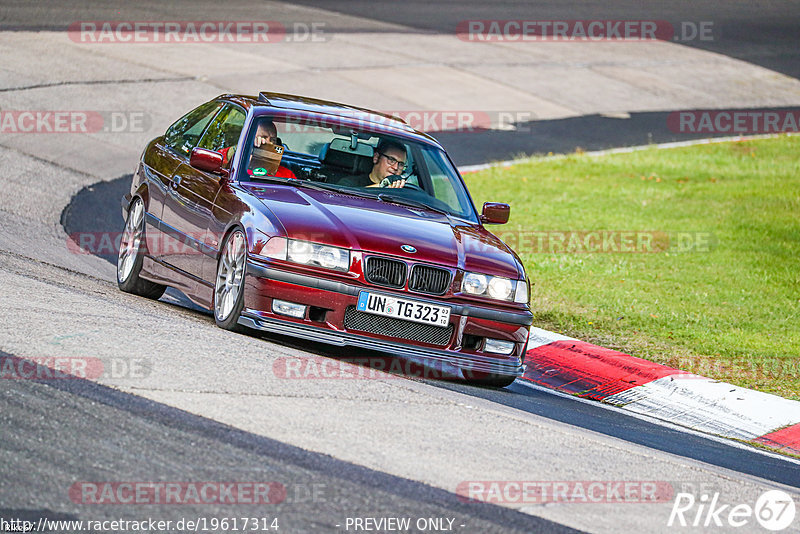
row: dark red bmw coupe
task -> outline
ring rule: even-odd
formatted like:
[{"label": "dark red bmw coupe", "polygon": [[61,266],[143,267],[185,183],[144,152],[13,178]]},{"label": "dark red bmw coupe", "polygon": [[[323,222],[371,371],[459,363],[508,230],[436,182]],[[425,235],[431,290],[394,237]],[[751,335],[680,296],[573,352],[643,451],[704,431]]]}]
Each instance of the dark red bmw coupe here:
[{"label": "dark red bmw coupe", "polygon": [[246,327],[338,345],[348,345],[448,364],[461,369],[470,382],[499,386],[509,385],[522,371],[522,358],[532,320],[529,304],[529,283],[519,256],[483,226],[506,223],[510,212],[508,204],[486,203],[479,215],[461,177],[442,147],[432,138],[387,115],[342,104],[283,94],[261,93],[257,96],[223,95],[192,110],[147,145],[122,206],[126,223],[118,260],[118,285],[123,291],[158,299],[168,285],[183,291],[194,303],[213,311],[217,325],[230,330]]}]

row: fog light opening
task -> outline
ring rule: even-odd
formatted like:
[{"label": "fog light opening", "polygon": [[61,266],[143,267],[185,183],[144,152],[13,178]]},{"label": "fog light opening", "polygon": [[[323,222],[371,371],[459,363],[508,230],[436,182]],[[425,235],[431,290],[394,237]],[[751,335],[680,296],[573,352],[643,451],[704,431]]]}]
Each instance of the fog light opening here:
[{"label": "fog light opening", "polygon": [[472,350],[479,350],[484,338],[482,337],[468,334],[464,334],[462,340],[462,346],[467,349]]},{"label": "fog light opening", "polygon": [[511,341],[507,341],[487,338],[485,344],[484,351],[486,352],[507,355],[512,353],[515,347],[515,343]]},{"label": "fog light opening", "polygon": [[325,322],[326,318],[326,315],[329,310],[325,308],[317,307],[312,305],[309,309],[309,319],[316,322]]},{"label": "fog light opening", "polygon": [[299,304],[281,300],[273,299],[272,304],[272,310],[274,313],[304,319],[306,312],[306,306]]}]

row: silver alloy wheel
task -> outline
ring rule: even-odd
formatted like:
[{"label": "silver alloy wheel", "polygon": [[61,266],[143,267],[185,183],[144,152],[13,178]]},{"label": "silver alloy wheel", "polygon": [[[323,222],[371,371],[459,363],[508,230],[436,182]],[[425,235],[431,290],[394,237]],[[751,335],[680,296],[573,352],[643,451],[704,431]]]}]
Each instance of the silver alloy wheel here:
[{"label": "silver alloy wheel", "polygon": [[120,283],[127,281],[133,270],[138,255],[143,233],[144,211],[143,202],[138,198],[131,208],[121,239],[118,260],[117,276]]},{"label": "silver alloy wheel", "polygon": [[214,309],[217,320],[225,321],[234,309],[242,289],[246,256],[244,235],[238,229],[229,238],[219,262],[215,287]]}]

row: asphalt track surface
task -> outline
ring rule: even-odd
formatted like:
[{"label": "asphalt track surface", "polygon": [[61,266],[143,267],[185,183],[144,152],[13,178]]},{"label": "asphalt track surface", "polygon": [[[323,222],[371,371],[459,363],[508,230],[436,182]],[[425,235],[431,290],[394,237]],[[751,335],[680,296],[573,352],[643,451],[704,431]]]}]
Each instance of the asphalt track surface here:
[{"label": "asphalt track surface", "polygon": [[[153,462],[159,464],[165,481],[230,481],[234,475],[238,481],[279,482],[285,489],[284,501],[271,505],[196,505],[148,504],[146,516],[172,519],[206,517],[256,517],[277,518],[282,532],[324,532],[341,530],[348,517],[448,517],[471,532],[579,532],[546,520],[489,504],[461,502],[454,494],[401,478],[381,473],[242,431],[85,380],[69,380],[16,381],[4,387],[1,423],[6,430],[1,450],[27,459],[27,480],[16,491],[28,496],[35,509],[8,509],[0,506],[0,517],[15,517],[34,522],[41,518],[56,520],[80,519],[75,515],[54,512],[55,504],[62,499],[60,489],[71,486],[74,480],[104,480],[109,472],[124,481],[149,480]],[[132,511],[130,505],[99,506],[92,519],[141,518],[144,513]],[[67,432],[62,425],[64,419],[75,422]],[[65,450],[75,455],[65,463]],[[36,436],[53,436],[43,443]],[[84,456],[79,451],[92,451]]]},{"label": "asphalt track surface", "polygon": [[[712,137],[726,137],[730,134],[710,135],[706,133],[675,133],[664,127],[671,112],[633,112],[626,118],[618,118],[599,115],[585,115],[580,117],[517,123],[514,131],[436,132],[432,134],[445,148],[458,165],[474,165],[489,162],[515,159],[522,154],[533,154],[544,155],[549,153],[560,154],[581,150],[590,151],[673,142],[681,142]],[[771,107],[764,110],[747,107],[747,112],[776,111],[795,108],[781,108]]]},{"label": "asphalt track surface", "polygon": [[[282,532],[340,532],[346,517],[406,516],[454,518],[464,532],[573,532],[557,522],[499,506],[461,502],[454,493],[298,447],[104,385],[77,379],[60,381],[4,381],[0,390],[1,460],[0,517],[68,519],[219,517],[248,515],[280,517]],[[423,381],[443,391],[550,420],[678,457],[721,468],[722,476],[744,483],[758,478],[800,488],[800,466],[766,454],[517,384],[501,390],[477,388],[447,381]],[[584,8],[582,3],[548,4],[548,18],[635,18],[680,20],[717,20],[726,39],[702,45],[721,53],[800,78],[800,14],[795,2],[771,2],[767,7],[749,3],[695,3],[683,10],[669,2],[616,2],[611,5]],[[632,113],[628,119],[588,116],[518,125],[517,132],[436,133],[458,163],[463,165],[507,158],[519,153],[568,152],[576,148],[595,149],[676,140],[664,127],[666,112]],[[206,505],[132,507],[121,505],[64,508],[64,491],[77,480],[152,480],[155,472],[160,480],[269,480],[283,483],[288,491],[285,502],[269,507]],[[338,11],[378,22],[392,21],[407,26],[410,40],[415,33],[450,32],[458,21],[470,18],[530,18],[530,2],[410,2],[400,11],[394,1],[337,3],[304,1],[295,3]],[[128,175],[82,189],[63,212],[61,221],[67,233],[122,229],[118,198],[127,190]],[[9,31],[64,29],[64,21],[87,19],[114,20],[121,10],[99,2],[66,9],[54,2],[34,4],[19,2],[3,6],[0,28]],[[48,267],[4,251],[1,259],[6,272],[66,287],[70,284],[41,272]],[[171,299],[157,304],[159,312],[171,309],[179,324],[200,323],[213,326],[213,319],[171,292]],[[307,353],[343,358],[346,352],[324,346],[280,337],[261,337],[270,347],[299,349]],[[75,273],[64,274],[73,283],[86,285],[84,292],[108,300],[108,285]],[[135,6],[125,6],[125,18],[157,18],[150,3],[138,13]],[[674,482],[693,482],[691,474],[675,475]],[[269,424],[292,425],[292,420],[276,419]],[[365,29],[343,25],[338,31]],[[577,458],[577,462],[592,463],[592,458]],[[0,353],[3,358],[15,358],[14,354]]]},{"label": "asphalt track surface", "polygon": [[544,3],[519,0],[482,1],[478,0],[446,0],[439,2],[412,0],[403,3],[403,9],[397,9],[397,4],[389,0],[359,0],[341,3],[318,0],[299,0],[292,3],[327,9],[378,21],[390,21],[419,32],[453,33],[459,22],[473,20],[652,20],[667,21],[677,28],[683,22],[713,21],[713,39],[681,41],[688,46],[694,46],[754,63],[800,79],[800,14],[796,2],[784,0],[765,3],[759,2],[704,0],[688,2],[675,2],[667,0],[623,0],[599,4],[577,0]]},{"label": "asphalt track surface", "polygon": [[[684,46],[692,46],[746,61],[800,79],[800,11],[796,2],[722,2],[710,0],[692,2],[650,1],[623,1],[598,4],[573,0],[542,5],[534,2],[516,1],[487,2],[478,0],[433,2],[415,0],[403,3],[405,9],[397,9],[396,3],[389,0],[360,0],[338,5],[322,0],[299,0],[299,4],[329,9],[378,21],[391,21],[420,32],[453,33],[460,22],[468,20],[595,20],[665,20],[677,28],[683,22],[712,21],[714,39],[685,41]],[[661,143],[725,135],[676,133],[666,128],[668,112],[629,113],[626,118],[589,115],[559,120],[545,120],[517,123],[517,131],[441,132],[432,134],[444,145],[459,166],[511,159],[521,154],[569,153],[577,149],[594,150]]]},{"label": "asphalt track surface", "polygon": [[[574,1],[540,4],[533,2],[500,0],[491,2],[472,0],[448,0],[441,2],[412,1],[403,3],[403,10],[390,0],[358,0],[343,2],[324,0],[301,0],[283,3],[312,7],[340,13],[375,23],[329,22],[330,32],[375,32],[376,40],[380,38],[380,23],[394,23],[413,41],[415,34],[453,34],[459,22],[470,20],[524,20],[534,18],[542,20],[656,20],[668,22],[678,29],[682,23],[698,24],[703,21],[713,23],[712,38],[680,41],[681,46],[690,46],[731,57],[800,79],[800,12],[795,1],[783,0],[766,3],[739,1],[722,2],[710,0],[696,2],[644,1],[617,1],[599,6],[592,3]],[[429,132],[441,142],[458,165],[469,165],[511,159],[523,154],[567,153],[577,149],[596,150],[731,135],[723,132],[688,133],[671,131],[666,121],[669,112],[633,112],[624,117],[591,114],[556,120],[518,121],[512,131],[476,130]],[[23,2],[11,3],[0,23],[0,31],[65,30],[71,20],[113,20],[119,18],[149,20],[161,7],[147,4],[126,5],[120,11],[113,3],[87,2],[70,8],[52,1],[29,6]],[[753,106],[742,109],[748,111],[778,111],[791,108]],[[226,14],[224,8],[214,15]]]},{"label": "asphalt track surface", "polygon": [[[436,2],[414,0],[404,1],[401,10],[393,0],[295,0],[283,4],[308,6],[355,16],[364,20],[401,25],[411,40],[414,33],[435,33],[452,34],[459,22],[467,20],[503,19],[572,20],[663,20],[675,25],[685,22],[710,21],[714,23],[713,40],[685,40],[685,46],[694,46],[747,61],[800,79],[800,13],[794,0],[779,0],[765,2],[702,0],[687,2],[676,2],[668,0],[621,0],[599,4],[577,0],[554,2],[538,2],[519,0],[444,0]],[[3,31],[64,30],[74,20],[117,20],[114,16],[142,20],[154,20],[169,7],[149,2],[129,3],[90,1],[71,4],[50,0],[32,4],[23,1],[5,2],[4,10],[0,14],[0,27]],[[193,2],[172,2],[176,9],[183,7],[185,13],[200,8],[205,15],[216,11],[208,4]],[[330,30],[339,32],[381,30],[367,26],[333,22]],[[218,6],[215,14],[230,14],[230,9]],[[257,11],[260,2],[250,2],[249,6]]]}]

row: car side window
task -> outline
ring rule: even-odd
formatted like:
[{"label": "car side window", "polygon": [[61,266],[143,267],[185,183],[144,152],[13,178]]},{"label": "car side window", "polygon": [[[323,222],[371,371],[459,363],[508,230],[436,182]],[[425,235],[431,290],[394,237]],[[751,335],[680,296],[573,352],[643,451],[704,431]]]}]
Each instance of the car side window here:
[{"label": "car side window", "polygon": [[423,152],[423,159],[430,174],[430,178],[433,186],[433,196],[444,203],[457,212],[461,210],[463,203],[459,198],[459,194],[457,193],[451,180],[444,172],[445,168],[441,162],[441,154],[437,153],[432,150],[427,150]]},{"label": "car side window", "polygon": [[230,161],[240,138],[246,116],[244,110],[236,106],[230,104],[226,104],[225,108],[219,113],[209,125],[199,142],[197,146],[222,153],[225,158],[226,163]]},{"label": "car side window", "polygon": [[202,105],[188,113],[169,127],[165,135],[165,144],[187,157],[190,152],[198,143],[205,128],[223,104],[217,101],[212,101]]}]

